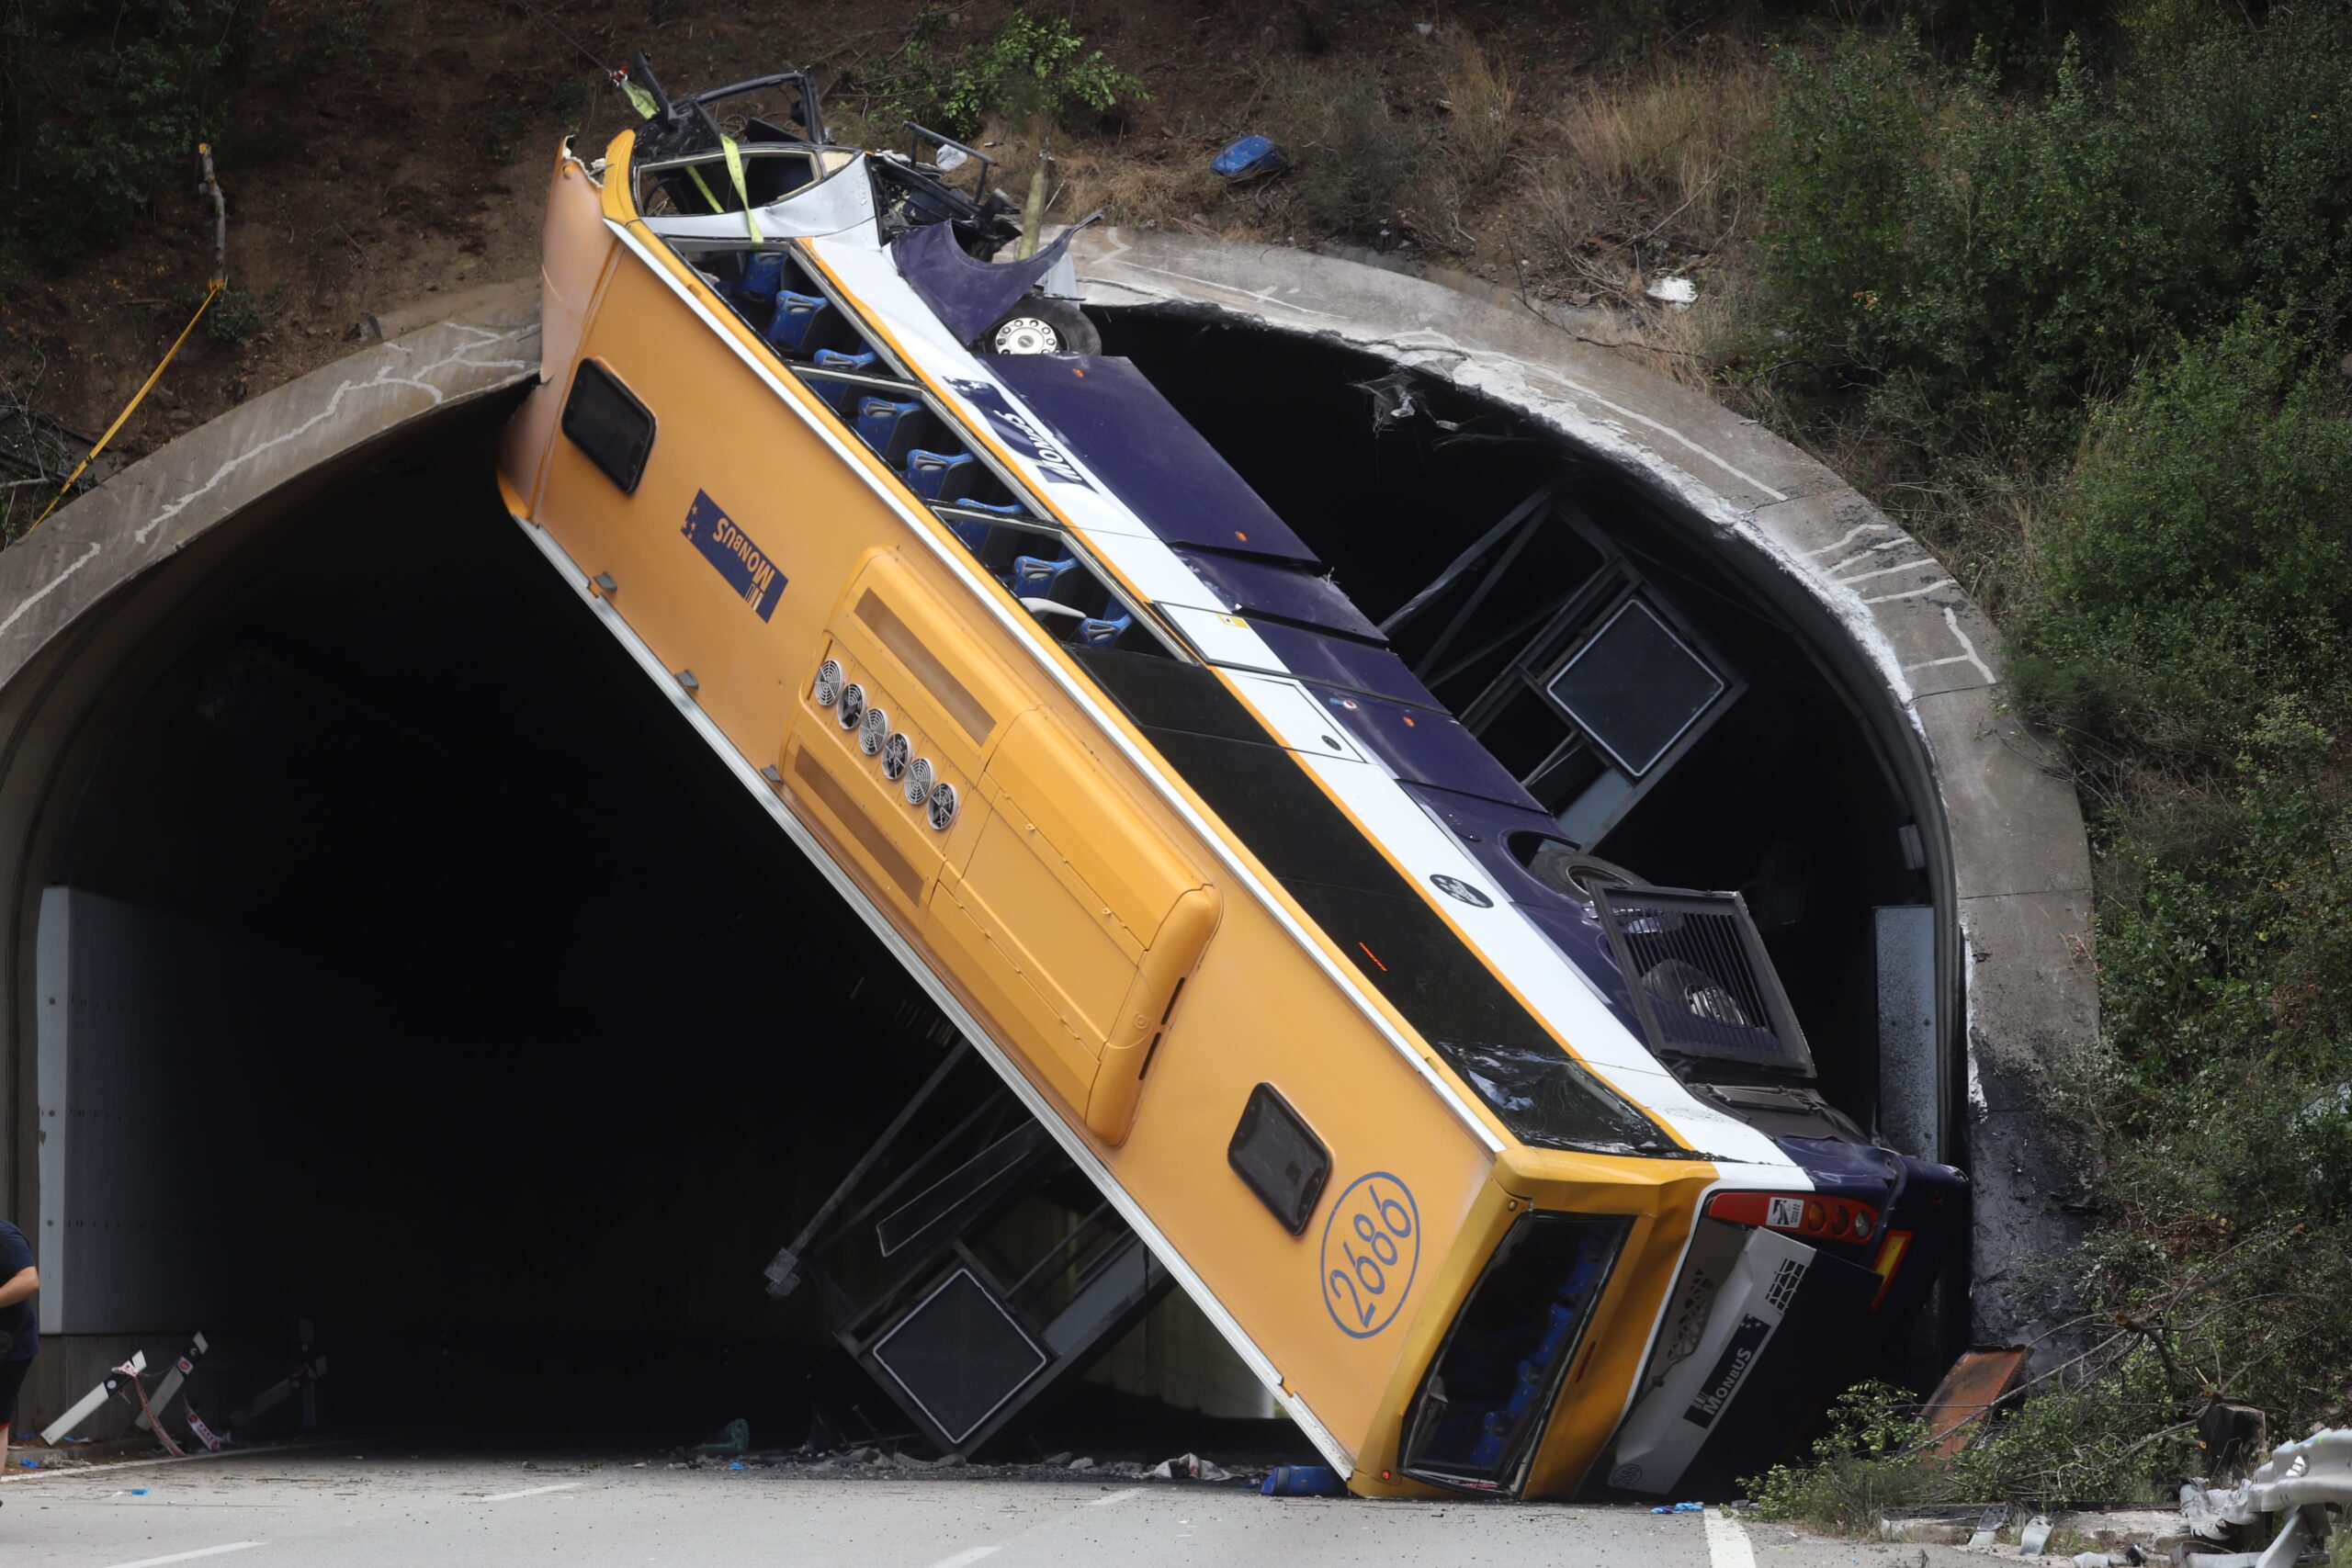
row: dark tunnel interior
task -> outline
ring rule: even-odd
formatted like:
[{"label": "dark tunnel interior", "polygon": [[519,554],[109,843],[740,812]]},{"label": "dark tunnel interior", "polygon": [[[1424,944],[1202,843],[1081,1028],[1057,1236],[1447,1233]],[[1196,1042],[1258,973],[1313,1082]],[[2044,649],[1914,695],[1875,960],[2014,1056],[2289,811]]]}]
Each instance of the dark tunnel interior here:
[{"label": "dark tunnel interior", "polygon": [[[276,1332],[300,1314],[319,1324],[337,1421],[554,1431],[668,1446],[744,1415],[765,1442],[797,1442],[815,1406],[854,1406],[880,1431],[895,1413],[855,1369],[822,1352],[826,1325],[807,1299],[770,1300],[761,1269],[942,1055],[943,1021],[891,958],[503,516],[487,436],[370,472],[240,547],[261,565],[203,624],[175,627],[175,650],[144,688],[119,696],[48,879],[177,918],[222,944],[226,1021],[198,1026],[152,1133],[189,1217],[177,1242],[233,1326]],[[1859,722],[1789,631],[1622,479],[1571,465],[1567,490],[1741,668],[1750,694],[1598,848],[1658,882],[1747,891],[1838,1099],[1869,1103],[1869,909],[1921,896],[1895,845],[1904,807]],[[1425,406],[1474,438],[1413,419],[1375,431],[1363,384],[1385,367],[1342,350],[1132,311],[1105,321],[1106,352],[1129,355],[1325,558],[1375,620],[1409,597],[1470,536],[1563,469],[1559,445],[1460,396],[1420,388]],[[1072,1388],[1041,1404],[1015,1447],[1102,1417],[1103,1393]]]},{"label": "dark tunnel interior", "polygon": [[281,525],[267,563],[120,715],[75,806],[59,881],[230,933],[243,1022],[220,1035],[160,1134],[205,1201],[189,1202],[209,1294],[255,1328],[306,1314],[335,1368],[322,1390],[351,1419],[575,1423],[639,1441],[684,1441],[739,1414],[797,1441],[824,1330],[801,1300],[770,1301],[760,1270],[939,1056],[939,1015],[503,514],[486,440],[372,479]]}]

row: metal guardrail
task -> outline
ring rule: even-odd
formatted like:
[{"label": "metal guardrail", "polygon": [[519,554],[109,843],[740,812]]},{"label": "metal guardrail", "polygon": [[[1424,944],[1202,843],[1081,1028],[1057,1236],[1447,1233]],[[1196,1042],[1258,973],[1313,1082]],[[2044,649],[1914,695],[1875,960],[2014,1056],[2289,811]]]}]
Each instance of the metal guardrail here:
[{"label": "metal guardrail", "polygon": [[2287,1515],[2279,1535],[2263,1551],[2197,1558],[2199,1568],[2290,1568],[2308,1545],[2317,1545],[2328,1531],[2324,1505],[2352,1507],[2352,1429],[2333,1429],[2280,1445],[2247,1479],[2228,1489],[2206,1489],[2192,1483],[2183,1488],[2184,1510],[2199,1533],[2219,1533],[2203,1529],[2203,1523],[2249,1525],[2275,1513]]}]

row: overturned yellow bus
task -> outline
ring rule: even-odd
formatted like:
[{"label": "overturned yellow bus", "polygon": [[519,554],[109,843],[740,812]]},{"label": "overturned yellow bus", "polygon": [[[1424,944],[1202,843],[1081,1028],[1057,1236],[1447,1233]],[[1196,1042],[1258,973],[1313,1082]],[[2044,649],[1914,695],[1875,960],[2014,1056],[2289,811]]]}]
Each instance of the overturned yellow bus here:
[{"label": "overturned yellow bus", "polygon": [[[1125,361],[1097,355],[1059,243],[1013,263],[987,260],[1014,231],[1004,205],[949,181],[975,151],[922,136],[907,154],[834,146],[806,78],[790,73],[673,101],[639,71],[640,124],[591,161],[565,147],[551,178],[543,262],[543,379],[504,436],[500,484],[514,519],[1077,1162],[1358,1493],[1563,1495],[1589,1486],[1699,1495],[1767,1462],[1866,1348],[1903,1329],[1964,1223],[1965,1180],[1955,1171],[1878,1148],[1807,1086],[1809,1050],[1737,897],[1654,887],[1592,857],[1427,694],[1299,538]],[[789,101],[774,118],[721,110],[766,95]]]}]

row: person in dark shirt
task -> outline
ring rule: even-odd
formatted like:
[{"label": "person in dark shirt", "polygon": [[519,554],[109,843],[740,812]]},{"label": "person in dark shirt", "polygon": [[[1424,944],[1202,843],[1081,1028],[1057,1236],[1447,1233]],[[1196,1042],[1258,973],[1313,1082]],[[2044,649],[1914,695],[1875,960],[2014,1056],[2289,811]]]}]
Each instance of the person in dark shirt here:
[{"label": "person in dark shirt", "polygon": [[5,1471],[13,1427],[17,1398],[38,1347],[38,1317],[34,1299],[40,1284],[33,1248],[20,1229],[5,1219],[0,1219],[0,1471]]}]

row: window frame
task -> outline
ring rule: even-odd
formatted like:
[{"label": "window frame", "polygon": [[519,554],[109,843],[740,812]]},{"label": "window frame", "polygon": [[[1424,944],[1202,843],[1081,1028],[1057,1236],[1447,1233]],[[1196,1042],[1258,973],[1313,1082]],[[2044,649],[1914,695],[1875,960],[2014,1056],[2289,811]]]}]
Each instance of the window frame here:
[{"label": "window frame", "polygon": [[[576,365],[558,423],[563,436],[627,496],[636,494],[658,436],[658,419],[648,406],[602,358],[583,357]],[[606,461],[606,455],[582,440],[573,423],[573,409],[580,402],[583,383],[591,372],[644,423],[643,437],[634,446],[634,464],[625,477]]]}]

